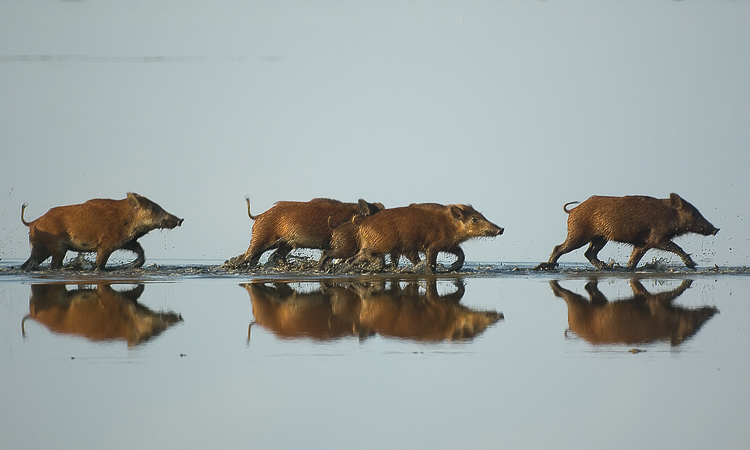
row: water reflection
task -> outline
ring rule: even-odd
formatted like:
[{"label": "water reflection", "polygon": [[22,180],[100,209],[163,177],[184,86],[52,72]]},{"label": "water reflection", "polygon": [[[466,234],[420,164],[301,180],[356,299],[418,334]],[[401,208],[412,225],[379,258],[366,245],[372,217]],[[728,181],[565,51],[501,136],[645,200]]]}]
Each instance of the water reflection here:
[{"label": "water reflection", "polygon": [[692,280],[685,280],[675,289],[655,294],[649,292],[638,279],[630,279],[630,286],[633,292],[633,297],[627,299],[610,302],[597,287],[598,281],[595,279],[588,282],[585,286],[589,299],[564,288],[556,281],[550,282],[554,295],[564,299],[567,305],[569,329],[578,336],[593,344],[641,344],[659,341],[668,341],[674,346],[679,345],[697,333],[700,329],[718,310],[710,306],[694,309],[689,309],[673,305],[673,301],[691,287]]},{"label": "water reflection", "polygon": [[255,324],[259,325],[281,338],[307,338],[320,341],[326,341],[349,336],[358,336],[361,340],[375,334],[388,337],[431,342],[451,340],[470,340],[482,333],[490,326],[503,318],[500,312],[472,310],[459,303],[465,292],[463,281],[455,280],[453,292],[441,295],[438,290],[437,282],[434,278],[427,281],[423,288],[418,282],[403,282],[399,280],[347,283],[321,282],[311,290],[303,291],[285,283],[268,284],[261,282],[241,284],[249,293],[252,305]]},{"label": "water reflection", "polygon": [[102,283],[93,288],[85,287],[69,290],[66,284],[36,284],[31,286],[29,313],[22,321],[22,331],[26,337],[26,320],[31,318],[55,333],[79,336],[95,342],[101,341],[124,340],[131,346],[140,344],[156,336],[178,322],[182,321],[182,316],[173,312],[155,312],[137,301],[144,291],[144,284],[139,284],[129,290],[115,290],[110,283]]}]

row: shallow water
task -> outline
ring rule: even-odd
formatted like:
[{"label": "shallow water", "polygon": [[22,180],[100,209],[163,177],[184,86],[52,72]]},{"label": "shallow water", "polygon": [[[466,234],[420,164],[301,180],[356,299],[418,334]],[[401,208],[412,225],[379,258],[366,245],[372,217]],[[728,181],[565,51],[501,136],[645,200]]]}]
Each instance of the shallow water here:
[{"label": "shallow water", "polygon": [[750,280],[746,268],[705,268],[696,272],[674,266],[658,266],[636,272],[621,270],[598,272],[570,264],[555,272],[533,272],[529,265],[502,263],[469,264],[459,274],[336,275],[265,270],[253,273],[220,269],[218,261],[161,261],[141,269],[103,273],[65,270],[25,273],[11,268],[18,263],[5,261],[0,268],[0,352],[3,443],[6,448],[206,448],[210,446],[269,448],[744,448],[750,437],[745,422],[749,406]]}]

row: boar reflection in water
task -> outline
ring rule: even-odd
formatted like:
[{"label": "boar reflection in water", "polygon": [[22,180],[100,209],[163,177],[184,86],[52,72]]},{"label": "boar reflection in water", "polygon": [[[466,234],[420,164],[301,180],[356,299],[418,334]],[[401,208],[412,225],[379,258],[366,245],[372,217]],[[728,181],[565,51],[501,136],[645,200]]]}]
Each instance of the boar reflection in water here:
[{"label": "boar reflection in water", "polygon": [[397,281],[392,281],[387,288],[386,283],[324,284],[317,291],[301,294],[286,284],[277,284],[273,287],[265,284],[242,284],[250,294],[255,322],[281,338],[304,337],[320,340],[330,340],[352,335],[364,338],[375,333],[385,336],[424,341],[462,340],[471,339],[485,331],[488,327],[503,318],[502,314],[495,311],[474,311],[458,303],[464,293],[463,283],[458,282],[456,292],[439,297],[435,281],[427,285],[426,292],[421,292],[418,284],[410,283],[404,287]]},{"label": "boar reflection in water", "polygon": [[673,300],[683,294],[691,285],[692,281],[684,280],[679,287],[670,291],[654,294],[650,293],[637,279],[631,279],[630,283],[634,296],[628,299],[609,302],[598,288],[596,280],[588,282],[585,287],[589,295],[590,301],[582,296],[561,287],[557,281],[551,281],[550,284],[555,295],[564,299],[568,307],[568,318],[570,330],[580,337],[593,344],[637,344],[668,340],[673,345],[678,345],[692,336],[717,312],[716,308],[707,306],[697,309],[688,309],[672,305]]},{"label": "boar reflection in water", "polygon": [[40,284],[31,286],[30,313],[22,320],[22,332],[26,333],[24,323],[29,317],[45,326],[52,332],[80,336],[93,341],[124,340],[131,346],[142,343],[159,334],[182,319],[180,315],[170,312],[155,312],[137,302],[145,288],[142,284],[130,290],[124,291],[115,290],[108,284],[100,284],[94,289],[75,289],[69,291],[65,284]]}]

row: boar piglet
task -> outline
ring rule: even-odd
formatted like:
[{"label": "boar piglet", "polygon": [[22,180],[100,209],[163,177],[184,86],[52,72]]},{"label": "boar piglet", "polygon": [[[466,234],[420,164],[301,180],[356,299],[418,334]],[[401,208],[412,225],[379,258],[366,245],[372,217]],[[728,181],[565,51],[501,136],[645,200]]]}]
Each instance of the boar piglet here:
[{"label": "boar piglet", "polygon": [[378,260],[384,266],[384,255],[397,253],[412,258],[420,252],[424,252],[427,262],[427,270],[433,273],[436,269],[437,256],[440,251],[455,253],[462,242],[475,237],[492,237],[502,234],[504,230],[491,222],[469,205],[447,205],[443,208],[412,205],[407,207],[388,209],[363,220],[359,227],[359,251],[351,261],[353,263]]},{"label": "boar piglet", "polygon": [[141,267],[145,261],[145,252],[137,240],[152,230],[160,228],[172,229],[182,224],[184,219],[180,219],[166,212],[158,205],[145,197],[130,192],[124,200],[100,199],[93,199],[81,204],[51,208],[46,214],[31,222],[26,222],[23,217],[26,204],[22,205],[21,216],[22,223],[29,227],[29,239],[32,247],[29,259],[20,267],[24,270],[39,265],[51,256],[51,269],[60,269],[67,251],[88,252],[97,252],[96,265],[97,270],[104,270],[109,257],[115,251],[121,249],[132,251],[137,254],[137,258],[129,267]]},{"label": "boar piglet", "polygon": [[251,243],[245,254],[240,256],[234,264],[238,266],[247,265],[251,268],[257,265],[263,253],[269,250],[277,249],[271,258],[284,261],[288,253],[297,248],[329,249],[333,229],[357,216],[369,216],[385,208],[381,203],[369,203],[361,199],[356,203],[346,203],[331,199],[319,198],[307,202],[280,201],[268,210],[256,216],[251,215],[248,201],[248,216],[255,221],[252,230]]},{"label": "boar piglet", "polygon": [[628,262],[628,268],[635,268],[648,249],[657,249],[677,254],[688,268],[695,268],[696,264],[684,250],[672,241],[674,237],[690,233],[697,233],[705,236],[717,234],[719,230],[706,220],[696,208],[673,192],[668,199],[658,199],[646,196],[635,196],[615,197],[593,196],[571,210],[566,207],[576,202],[566,203],[563,208],[568,215],[568,234],[565,241],[554,248],[548,262],[538,265],[536,269],[550,269],[557,266],[557,260],[563,255],[590,243],[584,255],[596,268],[601,269],[607,265],[596,257],[609,240],[625,243],[635,246]]},{"label": "boar piglet", "polygon": [[[323,270],[327,262],[334,259],[348,259],[356,255],[359,250],[360,243],[359,234],[359,226],[366,216],[355,216],[350,220],[336,227],[332,230],[332,234],[330,242],[330,248],[323,250],[318,266],[319,270]],[[400,258],[399,252],[394,250],[390,255],[392,269],[396,268]],[[419,261],[419,257],[417,253],[406,256],[416,265]]]}]

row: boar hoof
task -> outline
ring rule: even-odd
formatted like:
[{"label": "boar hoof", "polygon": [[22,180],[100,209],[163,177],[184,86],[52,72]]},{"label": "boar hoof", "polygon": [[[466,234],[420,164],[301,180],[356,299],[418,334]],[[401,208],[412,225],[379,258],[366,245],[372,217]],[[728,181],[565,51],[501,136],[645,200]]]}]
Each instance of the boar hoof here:
[{"label": "boar hoof", "polygon": [[553,270],[558,267],[558,263],[540,263],[540,264],[533,268],[533,270],[539,271],[546,270]]},{"label": "boar hoof", "polygon": [[463,266],[463,263],[455,262],[450,266],[448,267],[447,272],[457,272],[461,270]]}]

